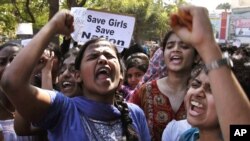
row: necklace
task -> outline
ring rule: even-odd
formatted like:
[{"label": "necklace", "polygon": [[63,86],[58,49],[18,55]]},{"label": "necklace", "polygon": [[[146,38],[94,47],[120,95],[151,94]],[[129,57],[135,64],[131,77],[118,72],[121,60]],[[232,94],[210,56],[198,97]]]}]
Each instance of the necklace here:
[{"label": "necklace", "polygon": [[14,112],[13,112],[6,107],[4,105],[0,99],[0,105],[4,111],[5,110],[9,115],[10,113],[11,117],[15,118],[14,117]]}]

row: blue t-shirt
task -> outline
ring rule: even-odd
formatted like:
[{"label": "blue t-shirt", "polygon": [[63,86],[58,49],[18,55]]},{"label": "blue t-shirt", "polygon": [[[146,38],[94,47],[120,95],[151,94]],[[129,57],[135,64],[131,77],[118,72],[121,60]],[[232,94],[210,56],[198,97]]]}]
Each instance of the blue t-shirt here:
[{"label": "blue t-shirt", "polygon": [[[75,98],[69,98],[58,92],[48,91],[51,98],[51,102],[52,102],[51,106],[46,114],[39,123],[35,123],[35,125],[39,126],[48,130],[48,137],[50,141],[85,141],[92,140],[87,136],[89,136],[86,130],[88,127],[85,126],[85,122],[83,121],[83,117],[88,119],[88,118],[99,121],[110,121],[119,120],[121,114],[119,110],[115,106],[108,104],[100,103],[90,100],[83,96],[73,97]],[[150,141],[151,139],[148,128],[145,116],[143,112],[137,105],[128,102],[128,107],[130,111],[130,116],[133,121],[133,125],[141,141]]]},{"label": "blue t-shirt", "polygon": [[199,136],[199,132],[198,128],[193,128],[189,129],[183,133],[180,137],[179,141],[194,141],[198,140]]}]

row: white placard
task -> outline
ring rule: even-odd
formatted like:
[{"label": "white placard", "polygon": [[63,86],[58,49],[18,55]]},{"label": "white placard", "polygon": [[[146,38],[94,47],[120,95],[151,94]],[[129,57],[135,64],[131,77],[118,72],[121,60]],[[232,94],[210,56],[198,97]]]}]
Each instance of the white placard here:
[{"label": "white placard", "polygon": [[16,31],[16,35],[33,35],[33,30],[32,23],[19,23]]},{"label": "white placard", "polygon": [[113,43],[117,46],[123,48],[128,48],[130,45],[131,38],[134,30],[135,21],[135,17],[130,16],[111,13],[100,11],[92,10],[84,8],[75,7],[71,9],[71,12],[74,16],[74,26],[75,30],[71,35],[74,40],[78,42],[85,42],[93,38],[99,37],[103,37]]},{"label": "white placard", "polygon": [[23,39],[25,40],[21,40],[21,44],[24,48],[32,39]]}]

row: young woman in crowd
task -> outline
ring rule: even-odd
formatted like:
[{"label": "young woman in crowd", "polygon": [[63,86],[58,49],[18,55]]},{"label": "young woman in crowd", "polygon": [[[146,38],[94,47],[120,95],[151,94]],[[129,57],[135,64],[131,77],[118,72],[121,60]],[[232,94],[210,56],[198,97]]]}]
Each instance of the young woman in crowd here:
[{"label": "young woman in crowd", "polygon": [[64,55],[64,60],[62,65],[59,71],[58,84],[58,85],[60,92],[69,97],[73,97],[81,94],[80,90],[77,83],[75,73],[76,75],[75,62],[76,56],[77,56],[79,52],[79,48],[76,47],[71,49]]},{"label": "young woman in crowd", "polygon": [[57,86],[58,80],[58,73],[61,66],[62,60],[62,55],[59,47],[55,44],[51,42],[49,44],[42,55],[41,56],[35,68],[32,73],[33,76],[31,77],[30,82],[32,84],[37,87],[46,89],[50,90],[55,89],[53,90],[58,90]]},{"label": "young woman in crowd", "polygon": [[[162,137],[162,141],[179,141],[179,140],[183,141],[196,140],[201,139],[199,140],[205,141],[205,139],[215,141],[219,140],[223,140],[222,134],[218,120],[218,116],[216,112],[215,101],[213,93],[211,90],[209,78],[207,73],[205,72],[204,65],[200,64],[192,70],[191,77],[189,85],[189,88],[185,97],[185,103],[187,110],[188,108],[187,120],[175,121],[170,122],[165,129]],[[245,92],[249,92],[247,89],[246,85],[250,85],[245,82],[244,78],[239,76],[239,71],[244,67],[245,69],[248,68],[238,64],[237,68],[233,68],[234,73],[236,73],[238,80],[242,82],[241,85]],[[245,76],[249,74],[249,68],[248,73],[244,72]]]},{"label": "young woman in crowd", "polygon": [[195,60],[198,60],[197,55],[194,48],[190,45],[184,43],[174,32],[170,31],[166,35],[163,42],[163,47],[164,59],[167,67],[168,67],[167,71],[168,75],[160,79],[151,81],[146,83],[139,88],[131,97],[130,101],[140,106],[144,110],[153,139],[157,141],[161,139],[162,134],[165,127],[172,119],[180,120],[185,118],[186,113],[183,102],[184,97],[186,93],[188,81],[192,67],[195,63]]},{"label": "young woman in crowd", "polygon": [[[75,68],[74,70],[75,59],[79,51],[79,49],[78,48],[74,48],[70,50],[63,56],[64,60],[62,66],[60,67],[58,79],[58,87],[60,92],[69,97],[73,97],[77,95],[78,94],[79,96],[79,93],[75,76]],[[53,78],[52,74],[53,67],[55,63],[54,60],[54,52],[50,52],[49,50],[46,50],[43,54],[40,60],[42,59],[44,63],[40,63],[35,67],[37,68],[41,68],[42,70],[42,75],[41,73],[42,78],[41,85],[43,89],[53,90],[52,79]],[[36,140],[39,141],[44,141],[48,140],[47,137],[47,132],[39,128],[32,126],[29,122],[22,118],[20,114],[16,113],[15,118],[14,127],[17,134],[22,136],[29,135],[36,135]],[[57,61],[57,56],[56,58],[56,63]],[[52,55],[49,54],[51,53]]]},{"label": "young woman in crowd", "polygon": [[[14,115],[15,109],[13,105],[6,96],[4,91],[2,85],[0,85],[0,123],[2,126],[2,133],[5,141],[15,141],[19,140],[24,141],[31,141],[32,139],[32,137],[24,136],[17,136],[17,135],[14,129]],[[11,42],[8,42],[0,46],[0,78],[2,78],[2,75],[5,70],[10,64],[11,62],[20,50],[21,50],[22,46],[19,44]],[[17,72],[17,77],[19,77],[19,75]]]},{"label": "young woman in crowd", "polygon": [[126,100],[128,100],[130,96],[134,91],[134,90],[141,79],[147,70],[149,61],[149,59],[147,55],[143,53],[134,53],[130,55],[125,62],[126,71],[125,76],[126,76],[125,79],[124,85],[122,85],[121,90],[123,93]]},{"label": "young woman in crowd", "polygon": [[157,49],[152,57],[149,61],[149,65],[147,70],[141,80],[138,84],[135,90],[136,90],[143,84],[150,81],[159,79],[167,76],[167,68],[164,60],[163,49],[162,47],[161,47]]},{"label": "young woman in crowd", "polygon": [[[250,103],[244,91],[231,70],[230,60],[222,55],[221,51],[214,38],[210,22],[208,16],[208,10],[202,7],[185,6],[178,9],[183,13],[187,15],[191,18],[185,23],[180,22],[178,14],[173,14],[171,17],[171,25],[177,35],[185,42],[193,45],[201,57],[205,65],[205,69],[208,74],[202,73],[193,80],[185,98],[187,110],[187,119],[190,124],[195,127],[198,127],[198,133],[196,129],[192,129],[186,132],[180,140],[200,140],[204,141],[209,140],[223,140],[228,141],[230,138],[230,125],[239,124],[245,125],[250,123]],[[187,24],[191,24],[191,28],[187,28]]]},{"label": "young woman in crowd", "polygon": [[[57,140],[63,141],[74,140],[109,140],[113,139],[118,140],[141,140],[146,141],[150,140],[149,132],[147,126],[146,120],[142,111],[138,106],[124,102],[123,98],[117,91],[121,82],[123,81],[123,72],[116,47],[111,43],[103,39],[93,39],[85,43],[82,47],[76,59],[75,66],[77,71],[76,76],[81,89],[81,95],[73,98],[69,98],[55,91],[50,91],[34,87],[29,83],[29,79],[34,68],[50,39],[56,34],[62,34],[69,35],[73,30],[73,17],[67,12],[59,12],[46,24],[32,40],[16,57],[8,69],[4,73],[1,82],[3,85],[8,97],[15,106],[20,114],[26,119],[33,122],[37,126],[42,127],[48,130],[48,136],[50,141]],[[23,67],[23,62],[26,62],[26,67]],[[18,78],[16,74],[20,75]]]},{"label": "young woman in crowd", "polygon": [[[50,90],[54,90],[58,88],[56,86],[58,74],[58,70],[61,64],[61,54],[59,48],[54,43],[50,43],[45,51],[44,51],[35,67],[30,80],[30,83],[34,86],[45,89]],[[29,121],[25,119],[17,112],[15,113],[14,124],[14,128],[17,135],[22,136],[32,136],[34,141],[47,141],[47,131],[40,128],[34,127]]]}]

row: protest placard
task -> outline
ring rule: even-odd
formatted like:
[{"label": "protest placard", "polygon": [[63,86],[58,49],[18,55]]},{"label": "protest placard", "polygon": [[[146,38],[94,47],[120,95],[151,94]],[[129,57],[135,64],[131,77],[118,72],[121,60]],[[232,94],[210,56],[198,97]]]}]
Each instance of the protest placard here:
[{"label": "protest placard", "polygon": [[17,27],[16,34],[17,35],[33,35],[33,30],[32,23],[19,23]]},{"label": "protest placard", "polygon": [[117,46],[121,48],[127,48],[129,47],[132,36],[134,29],[135,21],[135,17],[127,15],[124,15],[113,13],[89,9],[77,7],[75,7],[71,9],[71,13],[73,14],[74,18],[74,24],[75,30],[71,35],[74,40],[78,42],[85,42],[93,38],[100,37],[106,38],[109,41],[113,43]]}]

